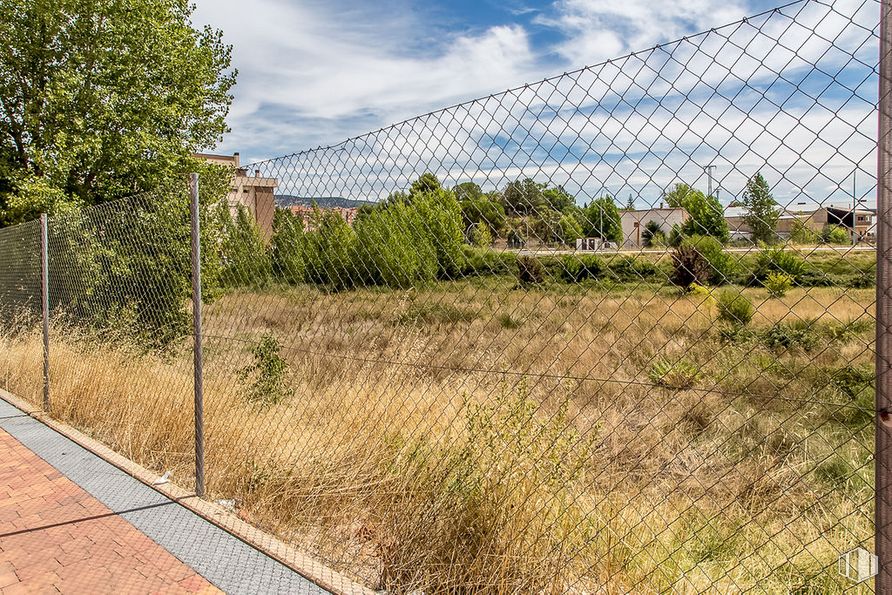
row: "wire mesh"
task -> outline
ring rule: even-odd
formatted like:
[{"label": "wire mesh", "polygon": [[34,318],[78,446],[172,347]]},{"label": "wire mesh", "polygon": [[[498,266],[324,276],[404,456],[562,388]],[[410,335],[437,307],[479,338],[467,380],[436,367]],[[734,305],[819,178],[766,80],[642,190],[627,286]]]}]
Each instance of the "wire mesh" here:
[{"label": "wire mesh", "polygon": [[[246,519],[370,587],[395,591],[626,592],[701,591],[873,591],[856,558],[873,549],[873,470],[875,230],[878,3],[847,1],[794,3],[702,34],[428,114],[333,145],[255,164],[253,177],[237,171],[233,192],[220,206],[204,205],[203,259],[207,492]],[[191,481],[191,361],[189,353],[189,248],[186,200],[139,197],[50,219],[50,257],[54,390],[72,395],[59,413],[152,469],[174,469],[175,481]],[[17,300],[20,274],[2,269],[3,300]],[[29,228],[0,231],[1,244]]]}]

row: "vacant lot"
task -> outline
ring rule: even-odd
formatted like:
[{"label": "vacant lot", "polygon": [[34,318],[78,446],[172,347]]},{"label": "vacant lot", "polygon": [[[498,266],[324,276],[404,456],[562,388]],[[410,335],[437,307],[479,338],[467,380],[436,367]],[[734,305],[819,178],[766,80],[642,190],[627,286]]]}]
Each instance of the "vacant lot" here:
[{"label": "vacant lot", "polygon": [[[206,308],[207,465],[210,497],[238,499],[242,515],[377,587],[439,591],[598,591],[734,591],[755,588],[769,591],[832,592],[848,586],[835,570],[838,552],[872,544],[873,289],[809,287],[772,300],[761,287],[743,290],[757,307],[752,323],[739,330],[717,323],[713,297],[651,283],[605,284],[595,281],[522,288],[508,275],[475,278],[405,290],[364,289],[331,294],[309,286],[232,292]],[[102,343],[59,327],[52,336],[54,413],[154,470],[172,469],[179,484],[191,485],[191,357],[188,340],[162,356]],[[40,342],[37,334],[8,332],[0,344],[0,385],[33,400],[40,394]]]}]

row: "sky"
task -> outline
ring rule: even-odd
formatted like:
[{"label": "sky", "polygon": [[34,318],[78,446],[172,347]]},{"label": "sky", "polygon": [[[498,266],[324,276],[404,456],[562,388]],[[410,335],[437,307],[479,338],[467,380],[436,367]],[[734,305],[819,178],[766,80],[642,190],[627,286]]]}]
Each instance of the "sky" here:
[{"label": "sky", "polygon": [[[717,162],[717,182],[730,196],[739,194],[746,177],[774,158],[772,174],[791,201],[836,199],[859,166],[865,168],[856,193],[868,195],[871,187],[866,117],[871,107],[863,73],[849,64],[829,91],[817,75],[802,72],[822,60],[832,69],[852,57],[833,54],[848,39],[855,51],[864,51],[865,27],[853,27],[846,18],[870,23],[874,1],[827,0],[827,4],[786,9],[786,16],[702,37],[695,47],[674,47],[665,61],[658,54],[565,78],[531,96],[505,95],[485,105],[501,107],[522,126],[525,137],[521,139],[488,109],[460,111],[465,124],[454,124],[458,111],[437,115],[440,135],[419,120],[349,147],[359,157],[346,160],[356,169],[368,168],[364,179],[319,173],[333,162],[324,152],[304,155],[305,162],[280,177],[299,177],[298,171],[313,172],[314,181],[285,188],[291,193],[326,193],[377,199],[433,163],[446,169],[439,176],[471,179],[495,187],[516,176],[531,175],[571,186],[587,196],[605,192],[651,203],[661,188],[685,175],[702,184],[703,163]],[[239,151],[247,163],[328,146],[418,115],[614,58],[715,28],[773,8],[777,4],[754,0],[454,0],[251,0],[197,0],[193,23],[222,29],[240,74],[228,122],[232,130],[214,150],[224,153]],[[687,89],[681,89],[675,115],[648,104],[654,97],[652,70],[656,61],[674,83],[698,67],[676,68],[702,59],[704,51],[717,61],[723,56],[738,56],[716,81],[727,86],[728,72],[749,83],[767,75],[738,58],[755,56],[764,62],[783,54],[768,74],[791,84],[781,118],[753,97],[746,111],[735,108],[744,83],[692,106],[683,96],[694,96],[714,73],[705,66]],[[736,137],[748,130],[754,135],[748,146],[729,149],[728,126]],[[579,95],[574,114],[568,114],[566,102],[554,107],[555,90],[559,99]],[[778,126],[784,131],[780,143],[767,142],[762,134]],[[818,151],[813,145],[827,140],[828,131],[836,135],[835,146]],[[814,142],[794,148],[803,126]],[[854,130],[861,144],[843,152],[840,145],[851,141]],[[606,82],[615,87],[600,95],[590,89]],[[418,143],[438,145],[422,157]],[[544,120],[549,113],[552,123],[536,135]],[[694,147],[683,150],[696,127]],[[555,140],[543,154],[543,138]],[[783,52],[770,52],[784,38]],[[637,104],[618,99],[636,95]],[[618,139],[632,130],[637,138]],[[821,108],[830,102],[836,114]],[[725,127],[725,118],[741,120]],[[662,154],[653,142],[666,144]]]}]

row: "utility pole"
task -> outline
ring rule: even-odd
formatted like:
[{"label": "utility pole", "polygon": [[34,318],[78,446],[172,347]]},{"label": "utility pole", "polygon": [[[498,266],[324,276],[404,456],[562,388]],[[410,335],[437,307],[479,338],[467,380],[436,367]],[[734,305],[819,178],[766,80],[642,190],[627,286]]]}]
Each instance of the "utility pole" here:
[{"label": "utility pole", "polygon": [[715,169],[715,165],[710,164],[704,168],[707,174],[708,178],[708,192],[707,196],[713,196],[713,173]]}]

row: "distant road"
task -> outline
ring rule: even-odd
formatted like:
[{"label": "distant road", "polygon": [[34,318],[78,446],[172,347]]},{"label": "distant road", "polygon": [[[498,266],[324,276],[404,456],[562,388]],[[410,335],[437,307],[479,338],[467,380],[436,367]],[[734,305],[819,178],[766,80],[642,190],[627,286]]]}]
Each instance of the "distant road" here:
[{"label": "distant road", "polygon": [[[586,254],[598,254],[609,255],[613,254],[626,255],[644,255],[648,254],[661,255],[670,249],[661,250],[641,249],[614,249],[579,251],[572,249],[553,249],[549,248],[533,249],[509,249],[505,250],[521,255],[536,256]],[[852,252],[874,252],[877,247],[867,244],[860,244],[855,246],[828,245],[806,246],[781,246],[786,250],[807,254],[818,252],[831,252],[843,256]],[[726,247],[725,252],[740,253],[756,252],[760,248],[753,246],[749,247]]]}]

